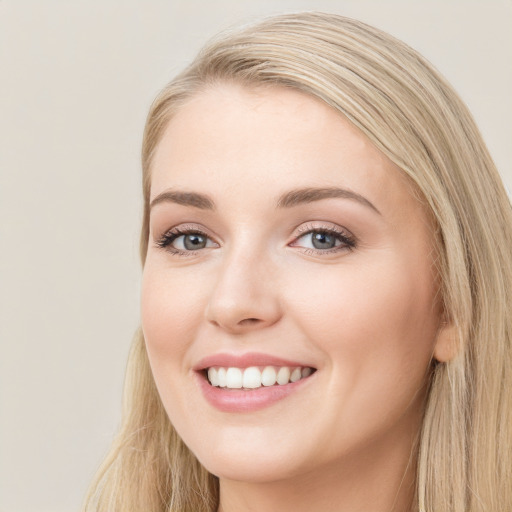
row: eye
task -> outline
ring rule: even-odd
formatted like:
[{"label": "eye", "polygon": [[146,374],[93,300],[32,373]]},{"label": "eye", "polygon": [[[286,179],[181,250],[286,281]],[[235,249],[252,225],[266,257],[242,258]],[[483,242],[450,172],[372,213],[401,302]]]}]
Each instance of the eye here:
[{"label": "eye", "polygon": [[208,238],[200,233],[190,233],[192,234],[187,234],[176,237],[172,243],[173,247],[180,250],[186,250],[188,251],[193,250],[202,249],[206,247],[208,243]]},{"label": "eye", "polygon": [[[324,249],[331,249],[335,247],[340,245],[342,243],[332,234],[321,232],[313,232],[307,235],[313,248],[321,250]],[[306,238],[305,236],[300,238]]]},{"label": "eye", "polygon": [[205,233],[196,229],[189,229],[175,228],[163,234],[161,238],[156,241],[156,245],[169,251],[176,254],[184,254],[194,252],[205,248],[218,247],[218,244],[216,243]]},{"label": "eye", "polygon": [[291,246],[296,247],[301,247],[309,250],[317,254],[322,254],[336,252],[344,250],[350,250],[354,248],[356,244],[355,239],[349,232],[344,231],[337,227],[324,228],[322,227],[306,227],[302,229],[303,233],[292,242]]}]

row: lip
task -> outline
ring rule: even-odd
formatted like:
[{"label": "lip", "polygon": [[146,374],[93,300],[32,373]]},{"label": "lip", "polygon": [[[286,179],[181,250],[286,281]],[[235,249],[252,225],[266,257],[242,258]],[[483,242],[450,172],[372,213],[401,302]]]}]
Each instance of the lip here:
[{"label": "lip", "polygon": [[311,365],[303,362],[288,360],[271,355],[252,352],[243,354],[233,354],[221,353],[208,356],[202,359],[193,367],[198,384],[204,397],[209,404],[221,412],[240,413],[254,412],[270,406],[275,403],[284,399],[292,394],[300,391],[303,387],[308,385],[315,376],[316,372],[306,378],[283,385],[277,385],[250,390],[221,388],[212,386],[207,379],[205,369],[212,367],[229,367],[246,368],[252,366],[269,366],[308,367],[315,368]]},{"label": "lip", "polygon": [[303,386],[307,386],[315,376],[316,372],[307,378],[301,379],[293,383],[263,387],[251,390],[221,388],[212,386],[208,381],[203,372],[196,372],[196,376],[200,388],[204,397],[210,405],[222,412],[239,413],[245,413],[257,411],[266,408],[296,392],[300,391]]},{"label": "lip", "polygon": [[314,367],[306,362],[289,360],[263,353],[249,352],[250,353],[237,354],[220,353],[208,356],[200,360],[197,364],[193,366],[193,370],[197,371],[201,371],[211,367],[228,367],[245,368],[253,366],[270,366],[309,367]]}]

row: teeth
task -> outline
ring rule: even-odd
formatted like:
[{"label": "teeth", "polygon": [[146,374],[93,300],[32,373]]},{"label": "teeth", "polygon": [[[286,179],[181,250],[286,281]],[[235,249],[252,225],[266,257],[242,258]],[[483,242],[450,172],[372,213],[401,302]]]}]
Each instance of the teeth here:
[{"label": "teeth", "polygon": [[301,371],[302,378],[305,378],[312,374],[312,369],[309,367],[304,367],[306,368],[302,368],[302,373]]},{"label": "teeth", "polygon": [[255,389],[264,386],[283,385],[295,382],[303,378],[307,378],[314,370],[309,367],[297,367],[293,368],[287,367],[281,367],[277,368],[270,366],[262,368],[256,367],[249,367],[244,369],[233,367],[226,368],[222,367],[210,367],[207,373],[208,379],[212,386],[233,389]]},{"label": "teeth", "polygon": [[217,371],[215,368],[211,367],[208,371],[208,379],[213,386],[219,386],[218,372]]},{"label": "teeth", "polygon": [[262,380],[261,373],[257,367],[249,367],[244,370],[243,375],[243,387],[252,389],[257,388],[262,386]]},{"label": "teeth", "polygon": [[271,366],[266,366],[268,367],[265,367],[261,374],[261,383],[265,386],[272,386],[276,383],[277,379],[277,376],[275,368]]},{"label": "teeth", "polygon": [[[223,388],[226,387],[227,382],[226,379],[226,369],[224,368],[219,368],[217,371],[217,378],[218,386]],[[214,385],[211,380],[212,385]]]},{"label": "teeth", "polygon": [[295,368],[291,373],[290,378],[290,382],[295,382],[301,379],[302,375],[301,374],[301,369],[299,368]]},{"label": "teeth", "polygon": [[290,379],[290,369],[287,367],[281,367],[278,372],[277,375],[277,382],[279,385],[283,385],[288,383]]},{"label": "teeth", "polygon": [[226,370],[226,387],[234,389],[242,388],[243,380],[242,370],[238,368],[231,367]]}]

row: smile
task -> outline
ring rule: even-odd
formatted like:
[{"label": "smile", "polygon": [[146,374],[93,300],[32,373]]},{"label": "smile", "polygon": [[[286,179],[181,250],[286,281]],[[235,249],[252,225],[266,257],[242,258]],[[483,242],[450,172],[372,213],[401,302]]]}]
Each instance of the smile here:
[{"label": "smile", "polygon": [[316,380],[318,369],[305,361],[284,359],[268,354],[252,353],[236,354],[219,353],[208,356],[197,362],[193,368],[197,384],[207,402],[216,409],[222,412],[235,413],[246,413],[260,410],[269,407],[273,404],[310,388]]},{"label": "smile", "polygon": [[271,366],[260,367],[254,366],[245,368],[233,367],[212,367],[208,368],[207,373],[208,380],[212,386],[221,388],[234,389],[257,389],[262,387],[281,386],[296,382],[300,380],[308,377],[313,373],[314,369],[310,367],[295,367],[283,366],[279,367]]}]

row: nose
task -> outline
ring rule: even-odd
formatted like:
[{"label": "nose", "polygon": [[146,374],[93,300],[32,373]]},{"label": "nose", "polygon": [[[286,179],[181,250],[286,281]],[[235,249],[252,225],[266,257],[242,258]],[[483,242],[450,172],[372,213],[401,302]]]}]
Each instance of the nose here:
[{"label": "nose", "polygon": [[273,325],[281,318],[282,314],[275,277],[276,272],[264,257],[247,254],[234,254],[224,261],[218,275],[206,309],[206,318],[208,322],[232,334],[241,334]]}]

